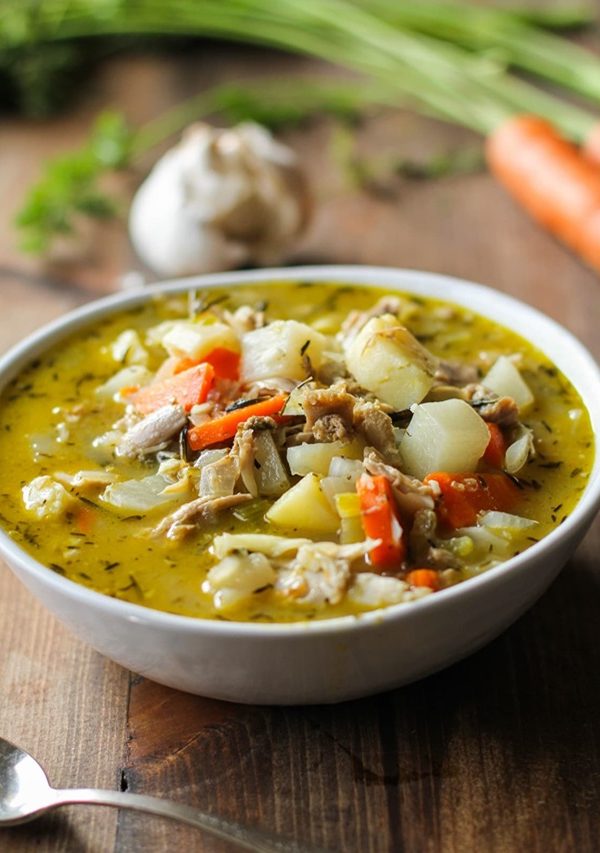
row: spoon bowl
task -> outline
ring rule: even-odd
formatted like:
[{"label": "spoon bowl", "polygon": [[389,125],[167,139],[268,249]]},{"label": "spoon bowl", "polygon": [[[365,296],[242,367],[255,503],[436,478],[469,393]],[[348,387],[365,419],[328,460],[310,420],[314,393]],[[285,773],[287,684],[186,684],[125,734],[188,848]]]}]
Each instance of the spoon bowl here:
[{"label": "spoon bowl", "polygon": [[52,790],[45,772],[38,762],[28,753],[4,739],[0,739],[0,825],[5,826],[14,825],[25,822],[42,813],[50,807],[52,802]]}]

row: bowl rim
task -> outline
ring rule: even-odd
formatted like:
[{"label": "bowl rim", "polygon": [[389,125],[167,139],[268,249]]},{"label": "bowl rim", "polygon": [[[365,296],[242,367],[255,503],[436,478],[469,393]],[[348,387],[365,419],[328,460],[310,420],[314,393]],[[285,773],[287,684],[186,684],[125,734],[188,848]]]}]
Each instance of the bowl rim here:
[{"label": "bowl rim", "polygon": [[[489,299],[521,314],[556,335],[575,355],[598,393],[595,413],[591,391],[586,396],[578,389],[591,416],[596,442],[594,463],[586,486],[576,506],[565,522],[520,554],[438,594],[353,615],[295,622],[267,623],[210,619],[174,614],[114,598],[59,575],[33,557],[0,528],[0,555],[51,587],[58,593],[133,623],[142,623],[189,634],[239,635],[250,638],[314,636],[377,628],[381,623],[414,617],[427,610],[443,607],[458,598],[469,598],[487,586],[492,593],[494,587],[502,583],[508,573],[521,573],[532,559],[539,558],[567,540],[579,528],[589,523],[600,507],[600,456],[597,437],[600,432],[600,368],[585,346],[569,331],[539,310],[501,291],[461,278],[419,270],[366,265],[308,265],[220,273],[163,281],[139,289],[114,294],[86,303],[36,330],[0,357],[0,390],[34,358],[92,321],[164,294],[185,292],[195,288],[209,289],[229,284],[234,286],[254,283],[268,285],[308,281],[331,284],[355,284],[367,287],[382,287],[431,296],[468,308],[469,295]],[[478,305],[473,312],[492,319],[490,312]],[[523,333],[503,320],[500,324],[525,337]],[[442,294],[447,287],[453,290],[447,297]],[[567,376],[574,385],[577,379]]]}]

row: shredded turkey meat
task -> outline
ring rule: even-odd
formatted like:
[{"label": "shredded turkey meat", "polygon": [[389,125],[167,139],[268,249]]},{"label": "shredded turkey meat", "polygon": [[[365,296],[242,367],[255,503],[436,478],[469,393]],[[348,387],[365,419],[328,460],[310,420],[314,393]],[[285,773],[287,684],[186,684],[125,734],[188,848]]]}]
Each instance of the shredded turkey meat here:
[{"label": "shredded turkey meat", "polygon": [[401,459],[394,431],[393,423],[389,415],[381,410],[377,404],[368,402],[359,402],[355,408],[354,413],[354,424],[356,429],[364,438],[368,445],[375,448],[381,455],[385,462],[395,465],[401,465]]},{"label": "shredded turkey meat", "polygon": [[314,438],[317,442],[350,441],[353,434],[341,416],[336,414],[326,414],[319,418],[315,422],[312,431]]},{"label": "shredded turkey meat", "polygon": [[340,602],[343,597],[351,577],[351,563],[365,556],[377,542],[368,541],[354,544],[340,545],[333,542],[318,542],[301,545],[293,560],[282,566],[279,570],[275,588],[282,596],[291,598],[302,604],[320,606],[328,603],[334,605]]},{"label": "shredded turkey meat", "polygon": [[400,460],[393,423],[388,413],[384,411],[379,404],[355,396],[347,391],[346,383],[342,382],[328,388],[311,390],[302,398],[302,407],[306,417],[306,424],[300,435],[294,437],[290,443],[298,444],[303,437],[312,435],[317,442],[328,442],[336,440],[349,441],[357,434],[363,437],[367,444],[377,449],[388,463],[399,464]]},{"label": "shredded turkey meat", "polygon": [[310,432],[314,430],[315,425],[325,417],[335,415],[338,431],[343,429],[348,438],[352,433],[354,409],[356,401],[355,397],[347,392],[345,384],[339,383],[326,388],[308,391],[302,398],[302,407],[306,420],[305,432]]},{"label": "shredded turkey meat", "polygon": [[435,383],[457,386],[462,386],[471,383],[478,383],[480,374],[478,368],[474,365],[451,361],[441,360],[434,374]]},{"label": "shredded turkey meat", "polygon": [[512,397],[504,396],[500,397],[480,384],[469,384],[464,389],[468,401],[471,405],[485,421],[495,423],[501,426],[513,426],[518,423],[519,417],[518,405]]},{"label": "shredded turkey meat", "polygon": [[177,405],[167,405],[148,415],[129,428],[121,440],[118,449],[120,455],[131,456],[141,455],[151,452],[180,432],[187,422],[187,418],[182,408]]},{"label": "shredded turkey meat", "polygon": [[255,451],[253,430],[246,428],[246,424],[241,424],[236,433],[231,451],[231,455],[238,460],[239,470],[242,482],[247,490],[252,496],[256,497],[258,493],[255,474]]},{"label": "shredded turkey meat", "polygon": [[203,522],[209,523],[214,521],[219,512],[246,502],[252,499],[252,495],[245,493],[226,496],[218,497],[203,496],[184,504],[172,513],[164,518],[152,531],[152,536],[160,536],[165,535],[170,540],[179,540],[197,529],[198,525]]}]

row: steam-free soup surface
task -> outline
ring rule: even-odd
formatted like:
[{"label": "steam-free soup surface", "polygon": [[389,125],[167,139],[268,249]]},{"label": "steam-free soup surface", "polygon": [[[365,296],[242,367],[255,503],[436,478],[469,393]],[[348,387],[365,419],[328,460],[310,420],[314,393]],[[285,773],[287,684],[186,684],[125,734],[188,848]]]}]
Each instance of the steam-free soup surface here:
[{"label": "steam-free soup surface", "polygon": [[352,614],[433,594],[498,564],[537,542],[568,517],[585,487],[594,452],[590,420],[577,393],[558,369],[529,343],[504,328],[459,306],[366,287],[302,283],[244,286],[162,297],[94,324],[38,358],[4,389],[0,417],[2,524],[12,538],[51,570],[107,595],[168,612],[206,618],[265,621],[294,621]]}]

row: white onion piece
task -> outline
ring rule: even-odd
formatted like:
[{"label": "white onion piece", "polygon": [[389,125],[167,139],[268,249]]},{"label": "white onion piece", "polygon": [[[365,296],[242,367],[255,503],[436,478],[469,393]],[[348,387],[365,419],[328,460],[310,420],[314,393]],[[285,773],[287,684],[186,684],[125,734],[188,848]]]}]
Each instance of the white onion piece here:
[{"label": "white onion piece", "polygon": [[395,439],[397,445],[400,445],[406,433],[406,429],[398,427],[393,427],[393,432]]},{"label": "white onion piece", "polygon": [[504,530],[512,532],[529,529],[536,526],[538,522],[531,519],[499,511],[489,511],[480,517],[479,522],[481,526],[495,530]]},{"label": "white onion piece", "polygon": [[260,466],[255,473],[258,490],[260,495],[273,496],[279,496],[289,488],[290,484],[287,474],[274,440],[272,433],[268,431],[262,431],[254,433],[255,460]]},{"label": "white onion piece", "polygon": [[321,489],[331,504],[333,509],[336,509],[335,500],[335,495],[343,493],[352,492],[355,490],[355,480],[347,477],[338,477],[328,476],[323,478],[320,482]]},{"label": "white onion piece", "polygon": [[497,557],[506,558],[510,545],[510,541],[488,528],[480,526],[473,526],[459,529],[455,531],[456,536],[467,536],[473,541],[474,549],[470,559],[479,559],[485,557]]},{"label": "white onion piece", "polygon": [[277,558],[289,553],[296,551],[302,546],[308,544],[313,544],[310,539],[264,534],[235,534],[226,533],[215,536],[211,550],[217,558],[221,559],[231,553],[238,551],[248,551],[262,553],[269,557]]},{"label": "white onion piece", "polygon": [[57,444],[55,436],[49,433],[36,433],[29,436],[29,443],[33,452],[34,461],[38,462],[41,457],[52,457],[58,450]]},{"label": "white onion piece", "polygon": [[114,482],[115,477],[107,471],[97,470],[80,470],[74,474],[70,474],[66,472],[55,472],[53,477],[63,484],[72,488],[101,487],[106,486]]},{"label": "white onion piece", "polygon": [[522,425],[521,424],[518,438],[508,447],[505,454],[504,467],[507,472],[511,474],[517,474],[524,466],[535,454],[535,449],[533,441],[533,431]]},{"label": "white onion piece", "polygon": [[143,386],[148,384],[153,375],[146,367],[139,365],[130,365],[120,370],[106,381],[105,383],[96,388],[95,392],[97,396],[108,399],[113,398],[124,388],[135,386]]},{"label": "white onion piece", "polygon": [[329,467],[328,474],[331,477],[344,477],[351,480],[353,484],[364,471],[362,463],[355,459],[351,459],[340,456],[334,456],[331,460]]},{"label": "white onion piece", "polygon": [[163,493],[164,489],[171,484],[171,480],[156,474],[138,480],[134,479],[112,484],[105,489],[100,498],[103,502],[119,510],[144,514],[173,501],[177,495]]},{"label": "white onion piece", "polygon": [[218,449],[210,449],[203,451],[194,463],[194,467],[201,469],[206,466],[216,462],[228,455],[228,449],[224,448]]},{"label": "white onion piece", "polygon": [[287,460],[291,473],[303,476],[310,473],[315,473],[323,475],[330,473],[330,466],[333,458],[337,456],[349,458],[356,460],[363,455],[362,444],[356,440],[346,441],[335,440],[331,442],[305,443],[287,448]]},{"label": "white onion piece", "polygon": [[90,459],[101,465],[106,465],[114,461],[116,448],[123,437],[123,432],[112,429],[94,438],[88,449],[88,455]]}]

